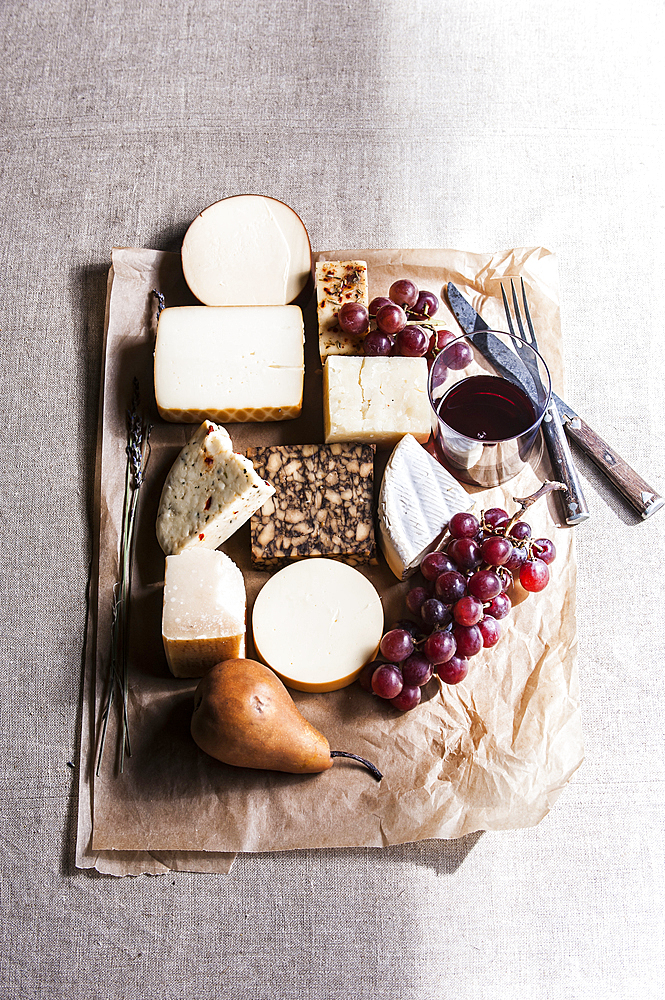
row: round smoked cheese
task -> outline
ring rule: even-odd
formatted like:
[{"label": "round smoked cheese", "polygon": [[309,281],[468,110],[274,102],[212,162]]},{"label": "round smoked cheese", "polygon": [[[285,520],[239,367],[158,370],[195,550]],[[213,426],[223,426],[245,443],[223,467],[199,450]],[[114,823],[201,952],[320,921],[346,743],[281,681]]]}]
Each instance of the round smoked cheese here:
[{"label": "round smoked cheese", "polygon": [[190,225],[184,237],[181,253],[183,273],[190,290],[204,304],[210,306],[277,305],[298,304],[312,289],[312,261],[310,241],[304,224],[290,207],[274,199],[253,195],[237,195],[219,201],[202,211]]},{"label": "round smoked cheese", "polygon": [[319,692],[336,690],[351,685],[364,665],[375,657],[383,632],[384,618],[381,600],[372,583],[359,571],[343,563],[324,558],[311,558],[289,565],[270,578],[259,593],[254,604],[252,622],[254,643],[258,656],[278,674],[286,685],[301,691]]}]

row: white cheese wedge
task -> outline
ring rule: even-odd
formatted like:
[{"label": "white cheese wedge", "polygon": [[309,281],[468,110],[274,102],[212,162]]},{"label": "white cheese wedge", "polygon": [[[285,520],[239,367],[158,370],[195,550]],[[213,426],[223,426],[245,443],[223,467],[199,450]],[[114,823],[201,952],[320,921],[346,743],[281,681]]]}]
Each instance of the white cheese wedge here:
[{"label": "white cheese wedge", "polygon": [[207,419],[219,422],[262,422],[296,418],[301,411],[304,374],[304,331],[302,311],[296,306],[216,307],[190,306],[163,309],[159,318],[154,359],[155,394],[159,413],[165,420],[177,422],[199,422]]},{"label": "white cheese wedge", "polygon": [[198,548],[168,556],[166,562],[162,624],[163,643],[169,668],[175,677],[199,677],[222,660],[245,657],[245,620],[246,598],[243,574],[234,562],[223,552]]},{"label": "white cheese wedge", "polygon": [[446,469],[410,435],[405,435],[394,449],[386,466],[380,490],[378,506],[379,540],[389,566],[398,579],[404,579],[416,572],[424,555],[438,547],[451,517],[456,513],[470,510],[473,506],[472,499]]},{"label": "white cheese wedge", "polygon": [[193,294],[206,305],[284,305],[295,301],[310,284],[312,267],[311,248],[306,228],[295,212],[285,204],[274,199],[252,195],[240,195],[221,200],[205,209],[191,224],[184,238],[181,253],[184,276]]},{"label": "white cheese wedge", "polygon": [[380,597],[371,582],[357,570],[342,563],[324,558],[313,558],[290,565],[270,578],[259,593],[252,612],[252,632],[258,656],[278,674],[287,686],[304,691],[332,691],[353,683],[364,664],[375,657],[382,636],[384,619]]},{"label": "white cheese wedge", "polygon": [[234,452],[230,436],[226,429],[205,421],[182,450],[168,474],[162,490],[156,524],[157,538],[162,549],[168,556],[193,547],[215,549],[234,533],[276,490],[257,475],[250,460]]},{"label": "white cheese wedge", "polygon": [[329,355],[354,355],[361,354],[364,335],[356,336],[345,333],[341,330],[337,319],[340,308],[348,302],[359,302],[368,307],[367,263],[363,261],[318,261],[315,267],[317,299],[317,312],[319,328],[319,348],[322,361]]},{"label": "white cheese wedge", "polygon": [[404,434],[411,433],[420,443],[428,440],[431,427],[431,413],[427,390],[427,364],[425,358],[329,356],[325,361],[323,382],[324,400],[324,426],[326,442],[353,441],[389,446],[395,444]]}]

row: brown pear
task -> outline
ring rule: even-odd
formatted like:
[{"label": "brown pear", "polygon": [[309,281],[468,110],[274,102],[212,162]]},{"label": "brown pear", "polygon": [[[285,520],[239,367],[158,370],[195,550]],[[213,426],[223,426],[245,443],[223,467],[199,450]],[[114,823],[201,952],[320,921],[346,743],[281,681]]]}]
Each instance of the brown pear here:
[{"label": "brown pear", "polygon": [[329,769],[333,762],[328,741],[301,715],[285,686],[273,671],[259,662],[247,659],[233,659],[216,664],[201,680],[194,694],[194,710],[191,722],[191,734],[198,746],[212,757],[230,765],[295,773],[315,773]]}]

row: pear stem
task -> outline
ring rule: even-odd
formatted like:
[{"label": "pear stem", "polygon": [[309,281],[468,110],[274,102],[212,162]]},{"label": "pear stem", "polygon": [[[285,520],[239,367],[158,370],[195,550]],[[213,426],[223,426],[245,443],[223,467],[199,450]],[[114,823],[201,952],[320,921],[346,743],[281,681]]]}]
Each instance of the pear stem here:
[{"label": "pear stem", "polygon": [[366,767],[377,781],[381,780],[383,776],[376,766],[367,760],[354,754],[341,751],[332,750],[330,753],[331,758],[342,757],[352,759],[360,763]]}]

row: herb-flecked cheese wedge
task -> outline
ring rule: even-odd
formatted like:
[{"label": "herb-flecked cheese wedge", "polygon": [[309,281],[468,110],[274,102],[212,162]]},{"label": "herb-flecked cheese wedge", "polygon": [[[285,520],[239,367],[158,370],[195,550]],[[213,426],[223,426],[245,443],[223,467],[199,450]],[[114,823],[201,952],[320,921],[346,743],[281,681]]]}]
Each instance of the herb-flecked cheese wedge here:
[{"label": "herb-flecked cheese wedge", "polygon": [[166,555],[171,555],[196,546],[215,549],[234,533],[275,491],[273,487],[258,476],[250,460],[234,452],[230,436],[226,429],[206,420],[182,450],[168,474],[162,491],[157,518],[156,529],[159,544]]}]

